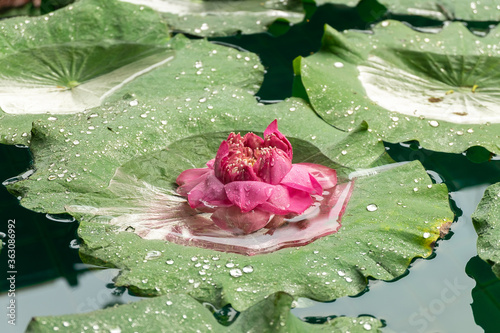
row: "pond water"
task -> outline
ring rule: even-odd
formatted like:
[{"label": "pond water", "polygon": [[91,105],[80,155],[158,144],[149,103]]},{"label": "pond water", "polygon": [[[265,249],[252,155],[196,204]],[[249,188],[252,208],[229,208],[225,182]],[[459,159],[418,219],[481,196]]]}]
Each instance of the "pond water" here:
[{"label": "pond water", "polygon": [[[417,143],[399,144],[386,143],[386,147],[390,155],[397,161],[421,160],[434,182],[445,182],[450,191],[450,201],[457,217],[446,240],[439,241],[432,259],[416,259],[403,278],[389,282],[371,280],[365,292],[355,297],[346,297],[327,303],[320,303],[305,299],[299,299],[293,313],[304,321],[321,323],[339,315],[357,316],[362,314],[371,315],[384,320],[387,325],[383,332],[496,332],[500,321],[498,302],[500,298],[498,279],[493,276],[488,265],[477,258],[476,242],[477,236],[472,225],[471,216],[487,185],[500,181],[500,160],[495,158],[481,163],[474,163],[464,154],[448,154],[432,152],[419,148]],[[31,317],[36,316],[82,313],[141,299],[128,294],[126,290],[114,287],[112,280],[119,271],[110,269],[101,269],[83,264],[78,255],[77,222],[59,222],[42,214],[37,214],[20,207],[16,199],[1,186],[0,191],[0,231],[6,232],[8,220],[16,220],[17,249],[16,262],[18,266],[16,298],[18,305],[17,325],[13,328],[4,320],[0,320],[0,332],[23,332]],[[306,56],[318,49],[324,23],[328,23],[338,29],[352,28],[365,29],[367,24],[355,11],[342,7],[326,7],[313,16],[308,24],[294,27],[286,34],[277,38],[264,34],[213,39],[217,42],[233,45],[258,53],[267,69],[266,79],[258,96],[262,101],[277,101],[292,95],[293,79],[292,60],[299,55]],[[0,181],[22,173],[30,168],[31,158],[27,148],[0,145]],[[7,300],[6,251],[0,252],[0,306],[5,309]],[[438,24],[427,20],[413,24]]]}]

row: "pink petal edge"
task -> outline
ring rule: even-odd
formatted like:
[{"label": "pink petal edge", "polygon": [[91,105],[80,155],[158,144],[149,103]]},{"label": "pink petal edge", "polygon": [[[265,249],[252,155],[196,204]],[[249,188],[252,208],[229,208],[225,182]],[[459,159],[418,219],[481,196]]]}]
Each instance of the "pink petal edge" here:
[{"label": "pink petal edge", "polygon": [[183,196],[187,196],[189,192],[201,182],[204,182],[210,171],[210,168],[199,168],[197,169],[189,169],[184,171],[177,177],[176,182],[179,186],[176,192]]},{"label": "pink petal edge", "polygon": [[310,195],[306,192],[295,189],[282,185],[276,185],[268,200],[260,205],[258,208],[279,215],[286,215],[291,213],[298,214],[303,213],[306,209],[312,205],[313,201]]},{"label": "pink petal edge", "polygon": [[228,199],[225,191],[224,186],[217,178],[211,169],[207,176],[203,182],[201,182],[190,191],[188,195],[188,202],[192,208],[209,208],[225,207],[233,205]]},{"label": "pink petal edge", "polygon": [[293,158],[293,149],[291,144],[287,138],[278,130],[277,119],[276,119],[268,125],[264,132],[264,146],[274,146],[284,151],[289,157],[292,162]]},{"label": "pink petal edge", "polygon": [[321,195],[323,191],[321,184],[310,174],[307,168],[299,164],[293,164],[291,169],[284,177],[280,183],[289,187],[294,188],[298,190],[304,191],[310,194],[314,194]]}]

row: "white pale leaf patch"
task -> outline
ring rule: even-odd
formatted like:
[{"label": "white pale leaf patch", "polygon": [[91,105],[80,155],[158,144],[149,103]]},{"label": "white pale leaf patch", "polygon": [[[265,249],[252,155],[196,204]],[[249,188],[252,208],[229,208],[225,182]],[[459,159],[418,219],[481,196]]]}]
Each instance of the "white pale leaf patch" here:
[{"label": "white pale leaf patch", "polygon": [[[458,1],[456,0],[421,0],[417,1],[413,0],[380,0],[377,2],[386,7],[390,13],[400,15],[409,15],[420,16],[442,21],[447,21],[456,19],[467,21],[497,21],[500,16],[500,7],[497,0]],[[314,0],[318,6],[329,3],[336,4],[342,4],[347,6],[354,7],[361,1],[358,0]]]},{"label": "white pale leaf patch", "polygon": [[[151,55],[99,76],[87,80],[72,87],[58,85],[57,80],[37,77],[30,79],[24,77],[17,79],[0,75],[0,108],[5,112],[11,114],[40,114],[44,113],[57,114],[67,114],[80,112],[100,105],[109,96],[129,82],[141,75],[145,74],[174,59],[173,52],[163,52],[158,54]],[[51,68],[47,68],[48,73]]]},{"label": "white pale leaf patch", "polygon": [[184,198],[179,196],[171,190],[155,186],[139,179],[134,175],[118,170],[110,183],[106,197],[111,193],[114,200],[102,200],[97,204],[69,205],[65,207],[69,213],[91,215],[93,221],[118,226],[117,232],[132,232],[145,239],[163,240],[182,245],[193,246],[221,251],[251,255],[271,252],[284,247],[305,245],[323,236],[336,232],[340,227],[340,218],[350,197],[354,185],[352,181],[338,185],[327,193],[301,215],[293,218],[286,219],[287,224],[273,230],[263,229],[247,235],[235,235],[216,226],[210,217],[212,213],[205,213],[192,209]]},{"label": "white pale leaf patch", "polygon": [[166,19],[169,25],[173,30],[205,37],[234,35],[240,32],[245,34],[262,32],[267,31],[267,27],[280,18],[294,24],[300,22],[304,19],[304,11],[300,1],[287,2],[275,0],[266,1],[250,0],[233,1],[229,0],[212,0],[208,1],[192,0],[122,0],[120,1],[140,5],[147,6],[161,13]]},{"label": "white pale leaf patch", "polygon": [[500,123],[500,86],[494,86],[486,87],[473,85],[461,87],[430,76],[413,74],[375,55],[370,55],[366,63],[357,67],[359,72],[358,79],[362,84],[369,98],[385,109],[407,115],[446,121],[461,124],[483,124],[487,122]]},{"label": "white pale leaf patch", "polygon": [[273,9],[273,7],[279,8],[283,7],[282,1],[267,1],[265,2],[252,0],[236,1],[238,2],[224,0],[210,1],[168,0],[121,0],[121,1],[139,5],[144,5],[160,12],[175,14],[180,15],[198,14],[202,16],[246,16],[258,13],[259,17],[290,18],[302,19],[304,15],[301,13],[291,12],[277,9]]}]

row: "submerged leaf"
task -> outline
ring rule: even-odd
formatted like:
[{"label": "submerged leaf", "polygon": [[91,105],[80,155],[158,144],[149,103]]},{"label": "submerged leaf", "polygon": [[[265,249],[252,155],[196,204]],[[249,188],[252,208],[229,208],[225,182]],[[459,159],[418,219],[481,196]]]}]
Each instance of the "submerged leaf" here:
[{"label": "submerged leaf", "polygon": [[279,20],[285,20],[286,25],[303,21],[304,15],[301,0],[282,1],[274,0],[269,1],[253,0],[236,1],[232,0],[129,0],[120,0],[126,2],[148,6],[160,12],[168,21],[169,25],[173,30],[198,36],[209,37],[233,35],[239,33],[247,34],[265,32],[270,24]]},{"label": "submerged leaf", "polygon": [[75,332],[84,331],[91,327],[95,330],[110,332],[127,332],[131,321],[134,331],[147,332],[206,332],[206,331],[243,333],[252,331],[265,333],[278,332],[330,332],[334,330],[338,332],[362,332],[368,330],[372,332],[380,332],[381,322],[374,318],[366,316],[356,318],[338,317],[324,324],[311,324],[303,322],[289,313],[293,298],[284,293],[276,293],[240,314],[234,323],[229,326],[219,324],[206,307],[188,295],[182,294],[172,294],[83,314],[42,317],[33,318],[26,332]]},{"label": "submerged leaf", "polygon": [[500,280],[492,271],[490,266],[478,256],[473,256],[467,263],[465,270],[468,275],[475,280],[476,284],[471,293],[473,301],[471,305],[472,310],[476,324],[483,328],[485,332],[494,332],[500,325],[500,305],[495,301],[500,298]]},{"label": "submerged leaf", "polygon": [[485,193],[472,217],[475,229],[478,234],[477,246],[478,250],[478,254],[480,258],[492,264],[492,269],[495,275],[500,279],[500,248],[499,244],[500,234],[498,226],[500,223],[500,183],[497,183],[490,186],[486,189]]},{"label": "submerged leaf", "polygon": [[361,120],[366,120],[371,128],[381,139],[392,142],[418,140],[424,147],[434,150],[450,152],[461,152],[472,146],[481,145],[493,152],[499,152],[499,146],[493,143],[498,141],[500,125],[500,96],[498,71],[492,70],[500,65],[500,54],[494,46],[500,35],[500,28],[492,30],[488,36],[481,38],[473,35],[460,23],[452,23],[436,34],[418,32],[397,21],[385,21],[375,26],[373,34],[351,31],[340,33],[329,27],[325,31],[322,50],[315,55],[297,60],[300,64],[300,75],[313,107],[323,119],[339,128],[349,129]]}]

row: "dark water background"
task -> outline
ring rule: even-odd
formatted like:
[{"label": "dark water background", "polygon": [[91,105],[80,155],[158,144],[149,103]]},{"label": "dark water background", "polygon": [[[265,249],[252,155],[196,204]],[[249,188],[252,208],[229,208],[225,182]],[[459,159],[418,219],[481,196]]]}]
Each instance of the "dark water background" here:
[{"label": "dark water background", "polygon": [[[345,297],[329,303],[319,303],[301,298],[292,312],[300,318],[312,323],[321,323],[339,315],[357,316],[362,314],[371,315],[384,320],[387,325],[385,332],[497,332],[500,325],[500,286],[489,265],[477,257],[476,242],[477,237],[470,218],[487,185],[500,181],[500,159],[478,148],[463,154],[445,154],[422,149],[414,142],[399,144],[386,143],[387,152],[397,161],[420,160],[434,181],[446,184],[450,191],[450,202],[457,216],[447,239],[439,242],[431,259],[414,261],[404,277],[392,282],[371,281],[365,292],[355,297]],[[0,232],[6,232],[8,219],[16,219],[16,263],[18,272],[16,281],[17,325],[13,327],[7,324],[7,312],[6,251],[0,252],[0,307],[5,314],[0,316],[0,332],[23,332],[32,316],[55,315],[87,312],[140,299],[128,294],[126,290],[114,287],[112,280],[118,270],[104,270],[84,265],[78,257],[77,222],[58,222],[20,207],[17,200],[0,185]],[[372,6],[373,1],[362,1],[362,5],[354,9],[341,6],[324,6],[315,12],[311,6],[307,8],[309,21],[290,28],[284,23],[277,23],[270,28],[278,37],[267,34],[259,34],[212,39],[216,42],[233,45],[259,54],[267,71],[262,88],[257,95],[262,102],[278,101],[293,95],[302,96],[300,82],[294,82],[292,60],[299,55],[307,56],[319,49],[324,24],[327,23],[339,30],[369,28],[369,23],[387,17],[384,8]],[[0,145],[0,182],[30,169],[32,161],[28,148]],[[391,16],[392,18],[409,21],[415,26],[439,26],[440,22],[419,18]],[[230,307],[214,313],[221,322],[231,322],[237,315]],[[470,27],[481,30],[487,29],[489,23],[469,23]]]}]

